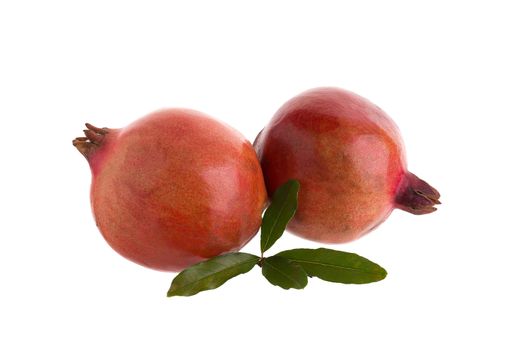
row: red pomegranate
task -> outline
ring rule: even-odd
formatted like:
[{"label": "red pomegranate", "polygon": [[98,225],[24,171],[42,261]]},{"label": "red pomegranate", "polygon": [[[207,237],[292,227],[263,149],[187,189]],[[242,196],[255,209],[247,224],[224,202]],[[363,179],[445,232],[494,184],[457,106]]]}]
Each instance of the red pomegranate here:
[{"label": "red pomegranate", "polygon": [[268,193],[272,194],[278,186],[290,179],[297,179],[301,185],[298,202],[298,208],[294,218],[288,226],[288,230],[302,237],[316,241],[330,243],[340,243],[355,240],[376,227],[386,219],[395,207],[416,214],[426,214],[434,211],[440,195],[436,190],[407,170],[403,143],[397,126],[380,108],[356,94],[337,88],[317,88],[305,92],[286,102],[277,112],[271,121],[259,134],[254,143],[264,174]]},{"label": "red pomegranate", "polygon": [[227,252],[239,250],[257,233],[266,199],[266,193],[262,172],[253,148],[245,138],[232,128],[197,111],[182,109],[168,109],[151,114],[122,129],[98,128],[86,123],[85,137],[76,138],[72,143],[88,160],[92,173],[91,200],[92,208],[98,228],[111,247],[125,257],[141,265],[155,269],[169,271],[177,271],[202,260]]}]

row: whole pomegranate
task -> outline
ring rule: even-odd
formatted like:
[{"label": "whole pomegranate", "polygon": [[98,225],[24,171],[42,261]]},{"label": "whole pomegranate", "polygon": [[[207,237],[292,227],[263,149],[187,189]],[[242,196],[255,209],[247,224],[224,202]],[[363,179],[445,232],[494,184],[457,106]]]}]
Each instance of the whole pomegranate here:
[{"label": "whole pomegranate", "polygon": [[182,109],[169,109],[153,113],[122,129],[98,128],[86,123],[85,137],[76,138],[72,143],[88,160],[92,173],[91,200],[92,208],[98,228],[111,247],[125,257],[143,266],[166,271],[177,271],[202,260],[227,252],[239,250],[257,233],[261,222],[261,213],[267,200],[262,172],[253,148],[245,138],[232,128],[197,111]]},{"label": "whole pomegranate", "polygon": [[353,93],[337,88],[317,88],[305,92],[286,102],[277,112],[271,121],[260,133],[254,143],[264,174],[268,193],[272,194],[278,186],[290,179],[297,179],[301,184],[297,212],[287,228],[292,232],[307,239],[329,243],[340,243],[354,240],[375,228],[386,219],[394,208],[399,208],[414,214],[426,214],[434,211],[440,195],[436,190],[413,174],[407,171],[403,144],[397,126],[382,110],[367,100]]}]

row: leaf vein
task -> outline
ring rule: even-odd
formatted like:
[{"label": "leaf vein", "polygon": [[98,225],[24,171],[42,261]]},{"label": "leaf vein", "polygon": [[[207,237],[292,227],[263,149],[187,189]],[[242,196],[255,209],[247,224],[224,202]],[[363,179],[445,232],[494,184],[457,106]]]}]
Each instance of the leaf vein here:
[{"label": "leaf vein", "polygon": [[370,274],[373,275],[380,274],[380,271],[378,272],[369,271],[352,267],[337,265],[326,263],[303,260],[292,258],[288,258],[301,264],[319,265],[322,266],[336,268],[345,270],[356,271],[362,273]]},{"label": "leaf vein", "polygon": [[290,277],[279,269],[275,267],[269,263],[266,263],[268,267],[269,267],[276,271],[281,275],[285,277],[286,279],[290,281],[296,286],[300,286],[300,284],[294,279]]},{"label": "leaf vein", "polygon": [[181,285],[181,287],[189,287],[193,286],[206,279],[214,277],[213,276],[213,274],[215,274],[219,272],[227,272],[230,270],[237,268],[242,267],[245,265],[254,264],[255,266],[256,261],[247,261],[224,269],[219,271],[215,271],[211,272],[204,276],[198,279],[193,281],[186,284]]}]

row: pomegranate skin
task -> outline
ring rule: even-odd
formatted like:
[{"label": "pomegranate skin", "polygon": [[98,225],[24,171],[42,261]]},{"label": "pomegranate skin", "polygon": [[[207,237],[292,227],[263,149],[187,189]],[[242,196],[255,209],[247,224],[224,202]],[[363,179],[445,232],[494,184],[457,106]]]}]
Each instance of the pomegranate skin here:
[{"label": "pomegranate skin", "polygon": [[407,171],[404,146],[397,126],[381,109],[357,94],[338,88],[316,88],[305,92],[286,102],[276,113],[270,122],[260,133],[254,143],[263,171],[269,196],[288,179],[297,179],[301,184],[297,212],[287,228],[291,232],[307,239],[325,243],[340,243],[352,241],[373,230],[387,218],[395,207],[417,214],[426,214],[435,210],[434,204],[438,204],[439,193],[428,184]]},{"label": "pomegranate skin", "polygon": [[153,113],[121,129],[96,128],[87,123],[86,137],[78,138],[72,142],[88,160],[92,172],[91,201],[93,213],[99,230],[112,248],[123,256],[143,266],[164,271],[178,271],[202,260],[228,252],[240,250],[257,232],[261,222],[261,214],[266,202],[266,193],[262,172],[253,148],[243,136],[232,128],[197,111],[182,109],[168,109]]}]

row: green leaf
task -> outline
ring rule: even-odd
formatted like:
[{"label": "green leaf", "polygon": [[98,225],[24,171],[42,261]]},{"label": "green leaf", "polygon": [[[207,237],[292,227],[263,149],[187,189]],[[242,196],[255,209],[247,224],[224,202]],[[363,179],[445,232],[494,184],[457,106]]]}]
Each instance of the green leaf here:
[{"label": "green leaf", "polygon": [[294,215],[297,208],[297,198],[300,185],[297,180],[289,180],[275,191],[272,197],[272,202],[265,212],[263,216],[261,228],[261,253],[263,253],[269,249],[282,235],[288,223]]},{"label": "green leaf", "polygon": [[302,289],[308,284],[308,276],[302,267],[298,264],[286,258],[279,256],[273,256],[262,260],[262,273],[271,284],[278,286],[284,289],[288,289],[292,288],[297,289]]},{"label": "green leaf", "polygon": [[170,288],[167,294],[168,297],[175,296],[190,296],[206,290],[214,289],[220,286],[230,279],[236,276],[250,271],[259,261],[259,257],[251,254],[236,252],[218,256],[191,266],[178,274],[173,280]]},{"label": "green leaf", "polygon": [[277,256],[285,257],[301,265],[309,276],[314,276],[327,281],[349,284],[361,284],[379,281],[385,278],[387,274],[386,270],[377,264],[367,259],[356,254],[323,248],[317,249],[296,249],[284,251],[277,254]]}]

